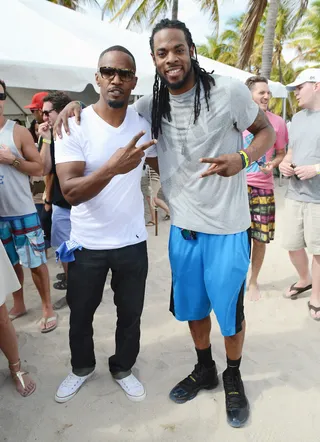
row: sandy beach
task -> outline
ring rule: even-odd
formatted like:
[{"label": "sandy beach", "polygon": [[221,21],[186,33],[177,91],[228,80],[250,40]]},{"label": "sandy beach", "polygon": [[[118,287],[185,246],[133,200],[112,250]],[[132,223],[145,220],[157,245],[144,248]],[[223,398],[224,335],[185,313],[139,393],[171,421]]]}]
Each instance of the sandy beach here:
[{"label": "sandy beach", "polygon": [[[29,371],[37,383],[37,390],[30,398],[21,398],[13,386],[4,356],[0,353],[0,442],[122,442],[185,441],[200,442],[320,442],[320,434],[316,421],[320,414],[320,379],[319,375],[320,351],[320,324],[309,317],[307,307],[308,293],[293,301],[284,299],[283,294],[287,287],[297,280],[286,251],[281,248],[282,219],[285,184],[282,188],[276,183],[277,217],[276,240],[267,247],[267,254],[260,278],[262,298],[259,302],[246,301],[247,334],[241,370],[251,408],[251,418],[244,429],[231,429],[226,421],[222,381],[216,390],[201,392],[197,398],[181,406],[169,401],[168,393],[175,384],[190,373],[197,360],[187,324],[176,321],[168,310],[170,287],[170,272],[167,254],[167,240],[170,224],[161,220],[159,227],[159,236],[155,237],[153,228],[149,228],[149,272],[142,326],[141,352],[134,371],[147,388],[147,398],[141,403],[131,403],[109,374],[107,360],[114,350],[115,309],[108,278],[102,303],[97,311],[94,322],[97,365],[95,375],[69,403],[57,404],[54,400],[54,394],[59,384],[69,372],[68,308],[59,311],[59,328],[46,335],[39,333],[40,301],[29,272],[25,271],[25,295],[28,314],[14,322],[18,336],[23,368]],[[212,349],[220,374],[225,368],[225,354],[223,341],[213,315]],[[49,266],[52,281],[60,269],[51,254]],[[63,293],[52,289],[53,302],[59,299]],[[7,306],[11,308],[12,300],[9,296]]]}]

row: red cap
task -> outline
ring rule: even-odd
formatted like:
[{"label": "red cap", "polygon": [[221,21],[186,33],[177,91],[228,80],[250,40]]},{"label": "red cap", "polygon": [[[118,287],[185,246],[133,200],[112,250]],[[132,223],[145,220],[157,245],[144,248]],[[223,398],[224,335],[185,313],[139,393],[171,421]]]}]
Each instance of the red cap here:
[{"label": "red cap", "polygon": [[30,104],[26,106],[23,107],[25,108],[35,110],[42,110],[43,104],[43,100],[48,94],[48,92],[38,92],[40,93],[36,93],[32,98],[32,100]]}]

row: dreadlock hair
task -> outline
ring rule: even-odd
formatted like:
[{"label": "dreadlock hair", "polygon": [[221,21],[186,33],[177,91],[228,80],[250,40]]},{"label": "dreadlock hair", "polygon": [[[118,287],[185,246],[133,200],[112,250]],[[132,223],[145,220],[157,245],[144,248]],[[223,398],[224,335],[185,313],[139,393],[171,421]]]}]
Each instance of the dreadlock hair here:
[{"label": "dreadlock hair", "polygon": [[[152,53],[154,54],[154,37],[156,33],[164,29],[177,29],[183,31],[189,48],[195,48],[195,58],[191,58],[191,66],[195,75],[195,85],[196,85],[194,101],[194,125],[200,115],[201,107],[200,99],[201,83],[204,89],[207,108],[209,111],[209,102],[211,86],[216,84],[211,75],[213,71],[210,73],[201,68],[198,61],[196,47],[192,39],[191,33],[184,23],[178,20],[162,19],[153,29],[149,42]],[[162,82],[156,70],[153,88],[152,119],[152,134],[153,138],[158,138],[159,132],[162,132],[161,123],[162,117],[171,122],[171,111],[169,91],[167,85]]]}]

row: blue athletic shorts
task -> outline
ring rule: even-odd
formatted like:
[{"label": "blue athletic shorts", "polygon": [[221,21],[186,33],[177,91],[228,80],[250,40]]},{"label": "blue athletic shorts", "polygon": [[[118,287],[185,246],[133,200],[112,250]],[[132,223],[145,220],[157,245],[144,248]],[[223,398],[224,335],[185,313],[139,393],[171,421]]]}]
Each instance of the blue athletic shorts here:
[{"label": "blue athletic shorts", "polygon": [[170,310],[178,320],[183,321],[201,320],[209,315],[212,309],[217,319],[223,336],[232,336],[241,331],[244,317],[243,301],[246,277],[250,261],[250,230],[235,234],[223,235],[206,234],[196,232],[196,239],[184,239],[181,232],[182,229],[171,225],[169,244],[169,255],[172,273],[172,288]]}]

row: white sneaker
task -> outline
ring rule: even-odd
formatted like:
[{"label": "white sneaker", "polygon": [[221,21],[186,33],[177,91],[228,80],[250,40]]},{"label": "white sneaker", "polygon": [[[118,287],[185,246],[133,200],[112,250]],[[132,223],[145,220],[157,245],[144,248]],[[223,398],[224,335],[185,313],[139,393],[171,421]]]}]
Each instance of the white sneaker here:
[{"label": "white sneaker", "polygon": [[71,372],[66,378],[60,385],[56,393],[55,397],[55,401],[59,403],[63,403],[68,401],[74,397],[81,387],[86,380],[90,378],[94,374],[94,369],[90,374],[80,377]]},{"label": "white sneaker", "polygon": [[118,379],[114,378],[114,379],[121,387],[124,391],[129,400],[136,402],[142,401],[146,396],[146,392],[144,387],[143,386],[136,377],[132,374],[130,374],[130,375],[122,379]]}]

